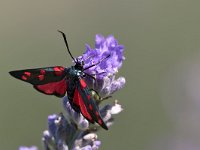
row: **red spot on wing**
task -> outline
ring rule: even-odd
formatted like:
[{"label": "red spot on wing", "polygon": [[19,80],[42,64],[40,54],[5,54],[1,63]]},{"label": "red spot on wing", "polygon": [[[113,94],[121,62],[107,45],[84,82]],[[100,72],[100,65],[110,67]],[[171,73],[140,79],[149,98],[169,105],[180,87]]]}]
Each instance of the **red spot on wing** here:
[{"label": "red spot on wing", "polygon": [[100,116],[99,115],[98,111],[95,112],[96,116]]},{"label": "red spot on wing", "polygon": [[57,66],[53,68],[55,72],[56,71],[60,71],[60,68]]},{"label": "red spot on wing", "polygon": [[40,72],[41,75],[43,75],[47,72],[43,69],[41,69]]},{"label": "red spot on wing", "polygon": [[64,79],[58,82],[54,82],[42,85],[35,85],[34,87],[41,92],[46,94],[49,95],[55,95],[61,97],[65,95],[67,88],[66,80]]},{"label": "red spot on wing", "polygon": [[23,75],[22,75],[21,79],[23,80],[27,80],[27,77]]},{"label": "red spot on wing", "polygon": [[93,122],[91,115],[88,113],[87,109],[83,100],[77,88],[76,87],[74,94],[73,102],[79,106],[81,111],[81,112],[85,118],[92,122]]},{"label": "red spot on wing", "polygon": [[89,109],[92,110],[93,110],[93,108],[91,104],[89,104]]},{"label": "red spot on wing", "polygon": [[98,122],[101,126],[103,123],[104,122],[100,119],[98,119]]},{"label": "red spot on wing", "polygon": [[29,77],[31,76],[31,73],[29,72],[24,72],[24,76],[25,75]]},{"label": "red spot on wing", "polygon": [[84,88],[82,89],[86,88],[87,84],[86,83],[83,79],[80,79],[81,88]]},{"label": "red spot on wing", "polygon": [[90,95],[87,95],[88,100],[90,100]]},{"label": "red spot on wing", "polygon": [[63,74],[64,68],[60,66],[57,66],[53,68],[54,71],[56,76],[61,76]]},{"label": "red spot on wing", "polygon": [[39,75],[38,77],[40,81],[44,80],[44,75]]},{"label": "red spot on wing", "polygon": [[[103,121],[101,117],[100,116],[99,112],[97,111],[95,112],[97,119],[98,117],[98,123],[101,125],[103,125]],[[106,126],[106,128],[107,128],[107,127]]]},{"label": "red spot on wing", "polygon": [[103,122],[100,116],[98,111],[95,112],[97,119],[98,117],[98,122],[101,126],[103,123]]}]

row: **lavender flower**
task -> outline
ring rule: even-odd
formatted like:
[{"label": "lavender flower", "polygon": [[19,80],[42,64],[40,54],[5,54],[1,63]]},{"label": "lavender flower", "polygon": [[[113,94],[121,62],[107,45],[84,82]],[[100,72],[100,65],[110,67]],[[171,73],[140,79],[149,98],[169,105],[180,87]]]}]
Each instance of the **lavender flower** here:
[{"label": "lavender flower", "polygon": [[[99,93],[101,97],[105,97],[115,92],[124,87],[125,83],[125,79],[124,77],[120,77],[117,79],[115,79],[115,75],[118,71],[118,70],[122,65],[122,63],[125,58],[123,55],[124,47],[123,45],[119,45],[117,40],[111,35],[106,38],[99,34],[97,34],[96,37],[95,44],[95,48],[93,49],[88,45],[86,45],[86,50],[84,54],[77,59],[79,59],[84,62],[84,68],[86,68],[90,66],[99,62],[101,62],[101,63],[97,65],[86,70],[86,73],[90,74],[95,76],[96,80],[96,81],[86,76],[86,80],[89,87],[94,89],[95,90]],[[105,57],[110,56],[107,58]]]},{"label": "lavender flower", "polygon": [[[88,44],[86,47],[86,51],[82,56],[78,57],[79,61],[84,61],[84,69],[94,64],[99,63],[99,64],[86,70],[88,74],[93,75],[96,79],[95,81],[92,79],[86,76],[85,80],[87,84],[91,90],[91,95],[96,102],[97,106],[102,101],[111,97],[110,95],[119,90],[125,85],[125,77],[120,77],[115,80],[115,76],[121,66],[124,59],[123,53],[124,47],[118,44],[117,40],[111,35],[105,38],[101,35],[96,35],[95,49],[91,49]],[[98,138],[96,133],[101,127],[97,124],[91,124],[85,119],[81,113],[77,113],[71,106],[66,95],[63,99],[63,106],[66,112],[58,114],[53,114],[48,116],[48,130],[43,131],[43,137],[42,139],[45,150],[96,150],[100,148],[101,142]],[[113,105],[106,105],[102,108],[100,108],[100,112],[102,117],[109,129],[112,124],[114,120],[113,115],[120,113],[123,109],[116,99]],[[26,149],[29,150],[38,150],[36,149]],[[25,149],[19,149],[22,150],[27,150]]]},{"label": "lavender flower", "polygon": [[[80,114],[74,111],[70,105],[67,97],[63,97],[63,105],[66,111],[66,117],[62,114],[57,115],[53,114],[48,117],[48,130],[44,131],[42,140],[44,144],[45,150],[57,149],[60,150],[66,150],[70,149],[75,150],[90,150],[88,149],[94,150],[98,149],[100,147],[101,143],[98,139],[97,135],[95,132],[99,129],[100,129],[99,125],[95,124],[96,125],[90,125],[86,119]],[[123,110],[119,104],[115,101],[114,105],[107,105],[103,107],[100,111],[104,120],[108,127],[110,127],[113,123],[113,115],[119,113]]]},{"label": "lavender flower", "polygon": [[123,60],[125,59],[123,55],[124,46],[122,45],[118,45],[118,41],[111,35],[106,38],[105,39],[102,35],[98,34],[97,36],[96,34],[95,47],[94,49],[91,49],[89,45],[86,45],[86,50],[82,57],[78,57],[86,64],[84,66],[85,68],[92,65],[97,63],[103,59],[110,55],[107,59],[96,66],[89,69],[88,68],[88,73],[92,73],[96,74],[96,78],[98,79],[102,79],[106,76],[108,76],[114,74],[118,72],[118,70],[122,65]]}]

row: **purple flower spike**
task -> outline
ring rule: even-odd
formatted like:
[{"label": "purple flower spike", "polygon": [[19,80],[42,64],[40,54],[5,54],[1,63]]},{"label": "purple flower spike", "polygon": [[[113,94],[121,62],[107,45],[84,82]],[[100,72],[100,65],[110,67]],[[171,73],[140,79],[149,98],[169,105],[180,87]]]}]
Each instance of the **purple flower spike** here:
[{"label": "purple flower spike", "polygon": [[39,149],[35,146],[28,147],[24,146],[20,146],[19,149],[20,150],[37,150]]},{"label": "purple flower spike", "polygon": [[86,45],[86,50],[82,57],[79,57],[80,60],[85,62],[84,68],[90,66],[99,62],[102,62],[96,66],[90,68],[85,72],[89,73],[96,74],[96,78],[99,79],[101,79],[106,76],[113,75],[118,72],[118,70],[122,65],[122,63],[125,58],[123,54],[124,48],[124,46],[122,45],[118,45],[118,41],[111,35],[106,38],[99,34],[97,34],[96,37],[95,48],[93,49],[91,49],[89,45]]},{"label": "purple flower spike", "polygon": [[86,45],[86,49],[84,54],[78,58],[80,61],[84,61],[84,68],[86,68],[92,65],[97,64],[97,65],[86,70],[84,71],[88,74],[92,75],[96,78],[95,82],[91,77],[86,76],[85,80],[86,80],[88,86],[93,89],[99,92],[100,97],[105,97],[110,95],[124,87],[125,83],[125,78],[121,77],[117,79],[115,79],[115,75],[118,71],[119,69],[122,65],[123,61],[125,58],[123,54],[124,49],[124,45],[119,45],[117,40],[111,35],[106,38],[99,34],[97,34],[96,37],[95,44],[95,48],[93,49],[88,45]]}]

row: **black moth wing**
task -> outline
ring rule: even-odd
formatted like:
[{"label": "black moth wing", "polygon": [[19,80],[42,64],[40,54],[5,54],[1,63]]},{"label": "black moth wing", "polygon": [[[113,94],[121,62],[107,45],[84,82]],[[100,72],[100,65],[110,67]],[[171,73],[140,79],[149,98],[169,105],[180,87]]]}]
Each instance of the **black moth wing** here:
[{"label": "black moth wing", "polygon": [[[94,123],[94,121],[100,125],[102,127],[107,130],[108,130],[108,128],[103,120],[101,115],[99,111],[99,109],[91,95],[90,91],[88,87],[83,79],[79,79],[79,82],[77,84],[77,88],[82,100],[83,100],[83,103],[80,103],[79,104],[81,111],[82,114],[87,118],[88,118],[88,113],[90,117],[91,115],[92,120],[88,119],[91,123]],[[84,109],[86,108],[86,110],[84,111],[81,110],[85,110]],[[78,101],[80,102],[80,100]],[[84,106],[83,104],[84,102]]]},{"label": "black moth wing", "polygon": [[65,71],[64,73],[65,68],[61,66],[55,66],[51,67],[40,68],[30,69],[20,70],[12,71],[8,72],[14,77],[18,79],[29,83],[33,85],[41,85],[46,84],[52,82],[57,82],[61,80],[66,76]]},{"label": "black moth wing", "polygon": [[67,90],[67,85],[66,81],[67,75],[65,71],[65,68],[61,66],[53,66],[55,67],[38,68],[34,69],[30,69],[13,71],[9,72],[12,76],[16,78],[29,83],[32,84],[35,89],[40,92],[47,95],[54,95],[58,97],[64,97]]}]

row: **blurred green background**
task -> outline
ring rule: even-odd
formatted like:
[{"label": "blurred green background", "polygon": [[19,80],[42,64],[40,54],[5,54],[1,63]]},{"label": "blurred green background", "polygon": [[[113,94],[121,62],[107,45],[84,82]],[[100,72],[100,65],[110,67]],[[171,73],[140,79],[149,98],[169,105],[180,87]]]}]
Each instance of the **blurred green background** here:
[{"label": "blurred green background", "polygon": [[42,150],[41,138],[42,133],[47,127],[47,115],[62,111],[61,101],[57,97],[43,95],[34,90],[30,85],[19,81],[9,76],[8,72],[12,70],[58,65],[71,66],[71,59],[66,51],[62,37],[57,31],[59,29],[66,33],[70,48],[74,56],[78,56],[82,54],[85,48],[85,42],[94,47],[95,34],[100,33],[105,36],[112,34],[118,39],[119,43],[125,45],[125,55],[126,59],[119,73],[120,76],[125,76],[127,82],[125,88],[115,94],[113,99],[118,99],[123,106],[124,110],[121,114],[117,116],[114,126],[108,131],[101,131],[98,135],[102,142],[101,149],[108,150],[120,150],[124,149],[143,150],[148,149],[148,146],[154,139],[163,134],[173,132],[174,123],[169,119],[162,102],[161,89],[164,78],[171,68],[179,62],[198,53],[200,49],[200,0],[110,0],[105,1],[89,0],[76,1],[68,0],[61,0],[57,1],[53,0],[19,0],[15,1],[11,0],[0,0],[0,86],[1,90],[0,111],[0,149],[5,150],[12,150],[17,149],[21,145],[37,145]]}]

